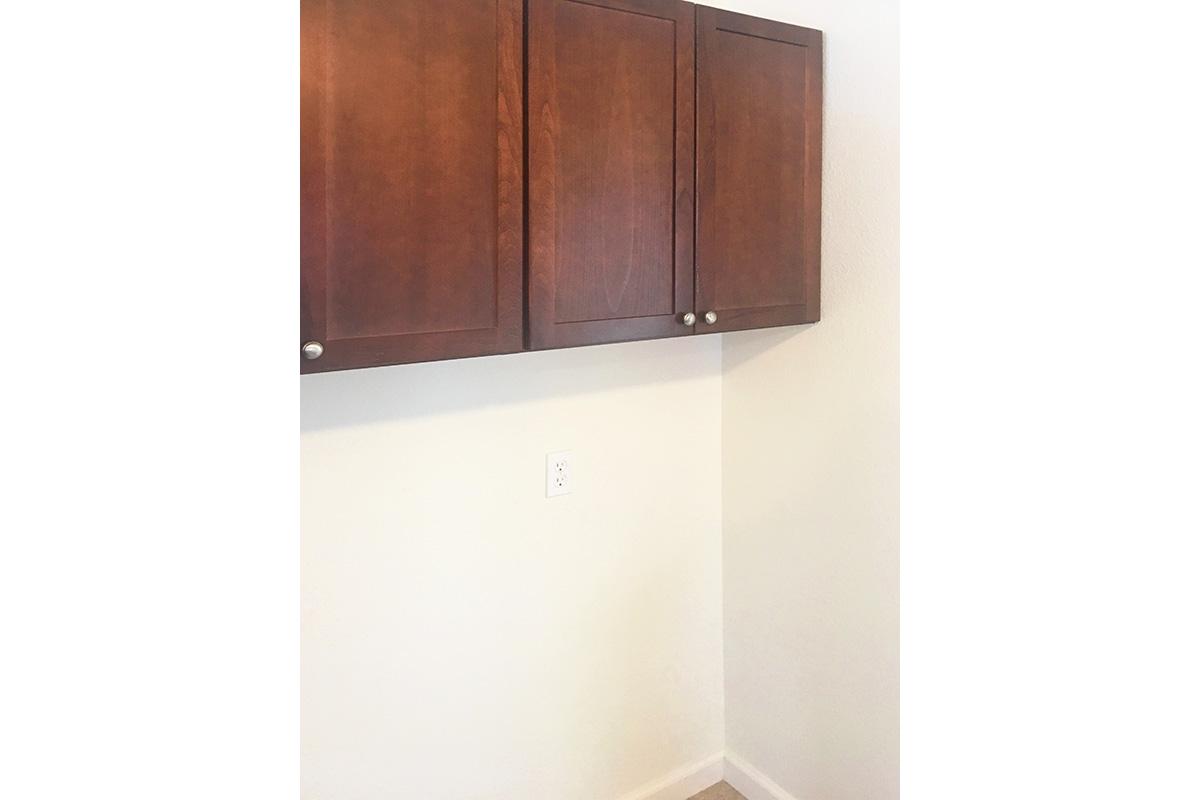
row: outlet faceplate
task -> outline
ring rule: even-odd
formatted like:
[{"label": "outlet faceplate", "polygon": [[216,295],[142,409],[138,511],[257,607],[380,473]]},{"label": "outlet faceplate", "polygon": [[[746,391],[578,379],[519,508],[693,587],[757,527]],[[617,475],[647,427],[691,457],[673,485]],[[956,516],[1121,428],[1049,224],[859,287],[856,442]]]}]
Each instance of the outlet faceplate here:
[{"label": "outlet faceplate", "polygon": [[561,451],[559,452],[551,453],[546,456],[546,498],[571,494],[571,451]]}]

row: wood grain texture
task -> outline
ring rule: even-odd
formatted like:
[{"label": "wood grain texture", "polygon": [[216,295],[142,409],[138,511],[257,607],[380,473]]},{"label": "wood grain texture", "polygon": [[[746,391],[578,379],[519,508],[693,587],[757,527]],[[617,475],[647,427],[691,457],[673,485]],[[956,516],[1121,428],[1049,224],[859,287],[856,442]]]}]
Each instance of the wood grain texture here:
[{"label": "wood grain texture", "polygon": [[818,31],[699,6],[697,17],[697,197],[696,312],[717,311],[717,325],[700,324],[703,333],[814,322],[820,317],[821,142],[822,134],[822,34]]},{"label": "wood grain texture", "polygon": [[301,0],[301,341],[318,340],[326,347],[320,360],[300,362],[303,373],[506,352],[521,350],[523,325],[523,34],[521,0]]},{"label": "wood grain texture", "polygon": [[694,170],[694,6],[676,0],[530,0],[528,21],[529,231],[529,347],[536,349],[691,334],[680,318],[693,304]]}]

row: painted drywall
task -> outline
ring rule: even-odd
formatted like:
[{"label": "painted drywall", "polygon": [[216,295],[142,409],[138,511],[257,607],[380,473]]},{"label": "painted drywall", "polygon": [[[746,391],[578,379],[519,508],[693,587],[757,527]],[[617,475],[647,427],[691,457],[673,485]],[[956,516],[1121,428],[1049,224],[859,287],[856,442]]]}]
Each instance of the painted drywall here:
[{"label": "painted drywall", "polygon": [[[616,800],[720,753],[723,745],[721,598],[721,341],[711,336],[308,376],[301,378],[302,598],[302,787],[306,800],[376,800],[387,797],[507,800]],[[573,494],[548,500],[544,496],[544,455],[565,448],[574,452]]]},{"label": "painted drywall", "polygon": [[825,99],[822,322],[803,328],[729,334],[724,339],[723,424],[724,574],[727,750],[800,800],[885,800],[898,796],[898,656],[899,362],[898,336],[899,160],[898,9],[895,0],[744,0],[712,4],[825,31]]}]

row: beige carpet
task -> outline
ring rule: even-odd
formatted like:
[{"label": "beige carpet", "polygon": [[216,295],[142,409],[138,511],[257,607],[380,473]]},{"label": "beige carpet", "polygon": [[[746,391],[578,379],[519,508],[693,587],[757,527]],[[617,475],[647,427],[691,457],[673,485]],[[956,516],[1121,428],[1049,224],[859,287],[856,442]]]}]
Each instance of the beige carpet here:
[{"label": "beige carpet", "polygon": [[721,782],[690,798],[690,800],[746,800],[746,798],[734,789],[727,782]]}]

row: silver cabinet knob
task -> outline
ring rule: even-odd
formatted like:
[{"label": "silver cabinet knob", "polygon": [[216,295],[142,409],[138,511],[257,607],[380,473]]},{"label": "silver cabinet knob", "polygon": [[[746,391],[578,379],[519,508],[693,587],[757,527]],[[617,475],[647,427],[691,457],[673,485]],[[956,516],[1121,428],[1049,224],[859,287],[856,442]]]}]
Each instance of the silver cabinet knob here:
[{"label": "silver cabinet knob", "polygon": [[320,358],[324,351],[323,345],[320,342],[312,341],[303,345],[302,352],[305,358],[309,360],[314,360]]},{"label": "silver cabinet knob", "polygon": [[697,320],[696,314],[692,312],[688,312],[683,315],[682,320],[683,324],[690,327],[695,325]]},{"label": "silver cabinet knob", "polygon": [[705,320],[707,324],[712,325],[716,323],[718,319],[717,315],[715,311],[708,311],[705,315]]}]

